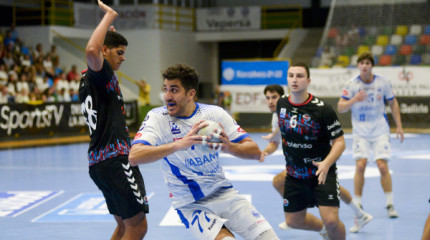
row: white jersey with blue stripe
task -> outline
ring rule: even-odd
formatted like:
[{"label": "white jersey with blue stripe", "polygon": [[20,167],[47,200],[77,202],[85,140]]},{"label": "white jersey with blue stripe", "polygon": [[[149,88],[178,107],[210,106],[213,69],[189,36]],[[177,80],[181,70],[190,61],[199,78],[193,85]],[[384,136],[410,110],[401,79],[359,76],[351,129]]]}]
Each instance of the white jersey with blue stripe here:
[{"label": "white jersey with blue stripe", "polygon": [[365,90],[367,94],[367,98],[363,101],[354,103],[351,108],[351,114],[353,131],[353,135],[356,136],[366,138],[373,138],[385,134],[389,134],[390,131],[385,109],[385,105],[386,101],[392,100],[395,98],[390,81],[382,76],[374,75],[373,81],[369,83],[364,83],[359,76],[356,77],[348,81],[343,89],[342,98],[348,100],[354,97],[360,90]]},{"label": "white jersey with blue stripe", "polygon": [[[161,167],[172,201],[173,207],[176,209],[196,201],[210,194],[219,189],[224,187],[228,188],[232,186],[231,182],[226,178],[219,159],[219,151],[209,152],[203,151],[193,145],[191,148],[175,152],[161,160]],[[169,116],[166,107],[159,107],[151,110],[147,115],[134,139],[133,144],[141,143],[154,146],[166,144],[183,138],[190,130],[195,123],[201,120],[211,120],[221,123],[231,142],[239,142],[249,136],[234,120],[225,110],[217,106],[196,103],[196,109],[190,117],[175,117]]]}]

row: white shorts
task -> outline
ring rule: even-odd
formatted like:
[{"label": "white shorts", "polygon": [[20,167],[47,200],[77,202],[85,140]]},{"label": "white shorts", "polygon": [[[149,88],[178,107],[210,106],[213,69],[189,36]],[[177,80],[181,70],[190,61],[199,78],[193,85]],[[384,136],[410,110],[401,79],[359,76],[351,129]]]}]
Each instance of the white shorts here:
[{"label": "white shorts", "polygon": [[223,226],[224,225],[231,231],[238,234],[248,240],[253,240],[262,233],[272,228],[262,215],[261,215],[247,199],[242,196],[233,188],[219,190],[208,197],[183,207],[177,209],[177,213],[184,224],[186,228],[190,229],[193,235],[196,239],[209,240],[214,240]]},{"label": "white shorts", "polygon": [[384,135],[374,138],[368,138],[354,137],[353,142],[353,159],[356,160],[364,158],[369,160],[370,158],[371,152],[373,152],[373,157],[371,160],[375,161],[379,159],[382,159],[387,161],[390,160],[391,154],[390,142],[389,141],[390,135]]}]

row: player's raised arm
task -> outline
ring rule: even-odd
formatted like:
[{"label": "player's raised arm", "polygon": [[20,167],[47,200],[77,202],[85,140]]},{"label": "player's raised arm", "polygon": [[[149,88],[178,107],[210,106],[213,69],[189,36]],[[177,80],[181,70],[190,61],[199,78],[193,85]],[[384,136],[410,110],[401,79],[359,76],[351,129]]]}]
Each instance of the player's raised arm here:
[{"label": "player's raised arm", "polygon": [[105,39],[106,33],[109,29],[110,26],[118,15],[118,13],[108,6],[103,3],[102,1],[98,0],[99,7],[106,13],[94,31],[89,40],[86,47],[86,53],[85,51],[88,66],[94,71],[100,71],[103,65],[103,56],[102,52],[103,44]]}]

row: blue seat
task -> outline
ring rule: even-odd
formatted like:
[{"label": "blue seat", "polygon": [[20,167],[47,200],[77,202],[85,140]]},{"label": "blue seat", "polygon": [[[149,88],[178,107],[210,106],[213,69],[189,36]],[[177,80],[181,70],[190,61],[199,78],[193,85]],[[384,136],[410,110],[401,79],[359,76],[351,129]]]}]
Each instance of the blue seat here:
[{"label": "blue seat", "polygon": [[426,25],[424,29],[424,34],[430,34],[430,25]]},{"label": "blue seat", "polygon": [[385,54],[390,55],[395,55],[397,53],[397,49],[396,45],[387,45],[385,50]]},{"label": "blue seat", "polygon": [[408,62],[412,65],[418,65],[422,63],[422,59],[421,55],[417,54],[413,54],[412,56],[411,54],[410,62]]},{"label": "blue seat", "polygon": [[405,44],[413,45],[417,43],[417,36],[415,35],[407,35],[405,38]]}]

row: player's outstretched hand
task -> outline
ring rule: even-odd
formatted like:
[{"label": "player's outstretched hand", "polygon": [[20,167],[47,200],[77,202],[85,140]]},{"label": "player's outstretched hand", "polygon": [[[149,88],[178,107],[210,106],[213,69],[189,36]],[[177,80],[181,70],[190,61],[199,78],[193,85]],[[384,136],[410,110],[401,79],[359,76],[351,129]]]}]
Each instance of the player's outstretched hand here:
[{"label": "player's outstretched hand", "polygon": [[263,139],[268,140],[269,140],[269,141],[273,139],[274,135],[275,134],[271,133],[265,136],[262,136]]},{"label": "player's outstretched hand", "polygon": [[327,177],[328,171],[330,167],[330,166],[327,165],[325,161],[320,161],[322,162],[312,162],[312,164],[318,168],[318,169],[315,175],[318,176],[318,182],[320,185],[324,185]]},{"label": "player's outstretched hand", "polygon": [[265,158],[265,157],[269,155],[270,154],[264,151],[263,150],[260,156],[259,162],[264,162]]},{"label": "player's outstretched hand", "polygon": [[100,0],[98,0],[98,4],[101,10],[105,13],[109,12],[113,12],[113,13],[117,14],[114,10],[105,4]]}]

